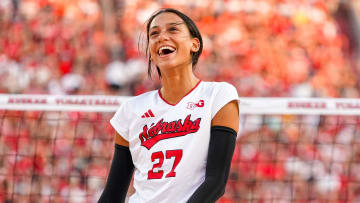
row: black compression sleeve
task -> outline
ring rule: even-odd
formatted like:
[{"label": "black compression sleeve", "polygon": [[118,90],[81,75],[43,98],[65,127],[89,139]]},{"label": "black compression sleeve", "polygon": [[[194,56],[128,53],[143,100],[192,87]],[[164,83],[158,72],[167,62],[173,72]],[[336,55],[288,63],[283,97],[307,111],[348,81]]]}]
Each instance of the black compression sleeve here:
[{"label": "black compression sleeve", "polygon": [[194,193],[187,202],[190,203],[205,203],[214,202],[218,199],[224,194],[230,168],[232,157],[234,151],[236,140],[236,131],[231,128],[226,127],[222,126],[213,126],[211,129],[210,141],[207,161],[206,168],[205,180]]},{"label": "black compression sleeve", "polygon": [[134,167],[129,149],[130,148],[116,144],[115,143],[115,148],[114,155],[110,169],[106,185],[102,194],[98,202],[99,203],[116,203],[125,202],[125,200],[129,185],[131,180]]}]

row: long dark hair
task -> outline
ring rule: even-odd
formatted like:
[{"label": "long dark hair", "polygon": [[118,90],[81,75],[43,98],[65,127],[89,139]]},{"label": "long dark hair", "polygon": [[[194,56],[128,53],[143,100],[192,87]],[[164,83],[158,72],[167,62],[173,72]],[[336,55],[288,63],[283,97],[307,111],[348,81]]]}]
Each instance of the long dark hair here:
[{"label": "long dark hair", "polygon": [[[200,41],[200,46],[198,51],[196,52],[192,52],[192,64],[193,70],[197,63],[203,49],[203,43],[201,34],[195,23],[193,22],[191,18],[179,11],[175,9],[170,8],[166,8],[158,11],[153,14],[148,20],[146,26],[147,43],[146,46],[146,55],[148,59],[148,76],[151,77],[151,58],[150,54],[148,50],[149,46],[149,35],[150,25],[154,18],[160,14],[166,12],[173,13],[180,17],[185,23],[188,29],[191,36],[191,37],[196,38]],[[159,67],[156,66],[157,72],[159,77],[161,77],[161,73]]]}]

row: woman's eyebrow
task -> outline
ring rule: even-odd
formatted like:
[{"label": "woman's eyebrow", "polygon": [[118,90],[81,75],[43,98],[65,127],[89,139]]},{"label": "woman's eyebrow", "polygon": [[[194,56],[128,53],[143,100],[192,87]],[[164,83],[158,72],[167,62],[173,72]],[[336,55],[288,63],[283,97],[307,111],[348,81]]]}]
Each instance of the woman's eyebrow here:
[{"label": "woman's eyebrow", "polygon": [[185,23],[181,21],[178,22],[170,23],[166,24],[169,25],[179,25]]},{"label": "woman's eyebrow", "polygon": [[[165,24],[168,25],[174,25],[172,26],[176,25],[174,26],[180,25],[185,23],[183,21],[179,21],[177,22],[173,22]],[[156,26],[152,26],[150,29],[158,28],[160,26],[154,25]]]}]

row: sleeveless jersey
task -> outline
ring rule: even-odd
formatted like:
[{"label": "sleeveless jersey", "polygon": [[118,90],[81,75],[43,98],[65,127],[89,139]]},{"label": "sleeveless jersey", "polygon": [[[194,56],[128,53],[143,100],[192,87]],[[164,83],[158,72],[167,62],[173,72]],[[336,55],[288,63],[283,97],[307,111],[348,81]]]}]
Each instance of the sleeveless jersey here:
[{"label": "sleeveless jersey", "polygon": [[228,83],[224,82],[208,82],[200,81],[194,88],[175,105],[169,104],[162,98],[159,90],[154,90],[132,98],[123,103],[110,121],[115,130],[126,140],[129,142],[129,147],[135,168],[134,175],[134,187],[136,191],[129,199],[130,203],[146,202],[157,203],[186,202],[198,187],[201,185],[205,178],[205,172],[210,134],[211,120],[222,107],[231,101],[238,100],[238,95],[236,89]]}]

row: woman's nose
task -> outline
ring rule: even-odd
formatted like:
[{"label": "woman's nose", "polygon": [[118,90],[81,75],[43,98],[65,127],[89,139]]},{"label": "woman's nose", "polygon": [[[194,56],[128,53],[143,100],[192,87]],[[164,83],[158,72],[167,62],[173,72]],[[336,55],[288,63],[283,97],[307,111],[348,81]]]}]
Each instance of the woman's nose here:
[{"label": "woman's nose", "polygon": [[160,40],[158,41],[168,40],[169,38],[168,33],[164,32],[160,32],[159,35],[158,39]]}]

